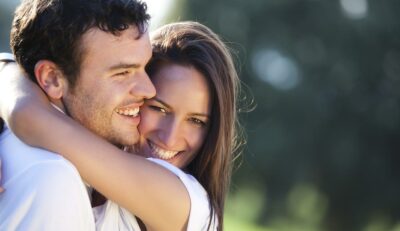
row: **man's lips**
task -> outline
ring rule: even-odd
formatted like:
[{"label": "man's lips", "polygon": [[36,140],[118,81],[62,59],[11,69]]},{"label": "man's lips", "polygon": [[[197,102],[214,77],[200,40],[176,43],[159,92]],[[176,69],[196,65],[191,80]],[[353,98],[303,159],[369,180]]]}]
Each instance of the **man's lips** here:
[{"label": "man's lips", "polygon": [[140,111],[140,106],[142,106],[143,102],[141,103],[136,103],[128,105],[121,107],[115,109],[115,112],[121,115],[127,116],[134,117],[138,116]]},{"label": "man's lips", "polygon": [[139,107],[135,107],[137,108],[119,108],[115,110],[115,112],[121,115],[130,116],[134,117],[138,116],[138,115],[140,111]]}]

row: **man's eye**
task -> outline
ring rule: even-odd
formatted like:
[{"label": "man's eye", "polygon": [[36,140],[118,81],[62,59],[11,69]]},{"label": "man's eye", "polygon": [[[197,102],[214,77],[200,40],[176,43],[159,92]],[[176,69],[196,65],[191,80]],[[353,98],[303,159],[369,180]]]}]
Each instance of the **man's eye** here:
[{"label": "man's eye", "polygon": [[123,76],[129,74],[129,71],[123,71],[119,72],[113,75],[116,76]]}]

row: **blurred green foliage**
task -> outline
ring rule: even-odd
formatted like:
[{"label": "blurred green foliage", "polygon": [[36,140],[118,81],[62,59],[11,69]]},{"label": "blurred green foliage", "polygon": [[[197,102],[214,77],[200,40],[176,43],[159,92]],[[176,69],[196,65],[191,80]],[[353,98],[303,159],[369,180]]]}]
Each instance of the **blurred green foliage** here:
[{"label": "blurred green foliage", "polygon": [[[178,20],[197,20],[209,26],[225,40],[236,52],[241,78],[251,91],[257,105],[255,111],[241,114],[248,137],[248,143],[242,158],[242,166],[235,173],[232,191],[227,208],[227,230],[282,230],[383,231],[398,230],[400,226],[400,169],[397,165],[400,159],[400,1],[344,0],[323,1],[318,0],[188,0],[182,3],[186,6]],[[265,229],[255,227],[239,228],[238,221],[256,223]]]},{"label": "blurred green foliage", "polygon": [[7,2],[7,0],[0,0],[0,52],[10,52],[9,43],[9,37],[11,26],[13,14],[13,11],[15,7],[18,3],[20,1],[13,1]]},{"label": "blurred green foliage", "polygon": [[[242,113],[241,117],[246,129],[248,142],[241,159],[241,165],[235,173],[226,211],[226,231],[400,231],[400,169],[397,165],[400,161],[400,0],[331,0],[176,0],[178,5],[169,21],[184,20],[196,20],[209,26],[227,42],[236,57],[241,79],[246,84],[249,98],[254,98],[256,109],[249,113]],[[1,50],[8,51],[8,36],[11,20],[10,9],[0,0]]]}]

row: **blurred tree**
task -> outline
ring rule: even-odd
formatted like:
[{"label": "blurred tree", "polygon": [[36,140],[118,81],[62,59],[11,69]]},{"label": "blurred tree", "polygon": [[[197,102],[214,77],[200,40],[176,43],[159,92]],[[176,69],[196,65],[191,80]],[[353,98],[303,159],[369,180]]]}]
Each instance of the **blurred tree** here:
[{"label": "blurred tree", "polygon": [[[235,176],[233,194],[248,185],[263,184],[266,189],[263,209],[258,218],[259,223],[271,225],[280,217],[291,217],[290,209],[285,205],[298,184],[311,184],[323,198],[327,197],[327,207],[320,228],[324,230],[363,230],[373,217],[384,216],[390,226],[400,221],[400,170],[396,166],[400,161],[400,29],[400,2],[395,0],[376,1],[358,0],[325,1],[307,0],[250,0],[246,1],[232,0],[186,0],[183,19],[197,20],[209,26],[228,42],[239,53],[241,77],[254,94],[257,105],[256,111],[244,116],[248,138],[248,146],[244,155],[244,163]],[[298,206],[302,205],[303,201],[298,201]]]},{"label": "blurred tree", "polygon": [[13,10],[18,3],[18,1],[12,1],[0,0],[0,52],[10,52],[9,43],[9,39],[11,24],[12,22]]}]

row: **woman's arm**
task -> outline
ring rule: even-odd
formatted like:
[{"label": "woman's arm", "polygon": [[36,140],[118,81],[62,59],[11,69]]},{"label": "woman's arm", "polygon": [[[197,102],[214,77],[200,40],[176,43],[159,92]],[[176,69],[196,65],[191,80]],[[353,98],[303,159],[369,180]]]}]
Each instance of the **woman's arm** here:
[{"label": "woman's arm", "polygon": [[23,76],[25,75],[20,68],[15,62],[11,62],[4,65],[0,72],[0,117],[4,119],[9,118],[5,122],[11,123],[15,123],[15,117],[11,116],[11,112],[16,111],[16,108],[23,108],[28,101],[22,100],[25,98],[34,97],[43,104],[48,103],[47,97],[41,91],[39,87]]},{"label": "woman's arm", "polygon": [[182,182],[171,172],[141,157],[124,152],[93,134],[76,122],[51,107],[43,92],[32,82],[26,78],[15,78],[16,64],[12,67],[6,67],[0,74],[0,116],[4,118],[6,122],[16,135],[26,143],[60,153],[74,164],[84,179],[91,185],[108,198],[127,209],[140,218],[152,230],[184,230],[189,216],[190,206],[190,198]]}]

